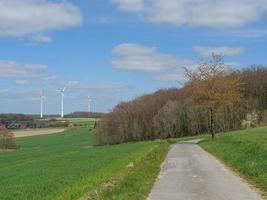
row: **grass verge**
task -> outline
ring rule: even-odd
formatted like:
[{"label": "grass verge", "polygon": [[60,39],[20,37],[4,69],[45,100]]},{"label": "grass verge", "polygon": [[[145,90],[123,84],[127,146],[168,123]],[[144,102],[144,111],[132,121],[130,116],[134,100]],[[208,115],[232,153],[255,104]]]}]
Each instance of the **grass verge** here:
[{"label": "grass verge", "polygon": [[81,198],[81,200],[135,200],[145,200],[147,197],[160,170],[160,166],[164,159],[169,149],[169,143],[165,142],[160,142],[144,155],[135,161],[131,163],[123,170],[118,174],[105,183],[100,187],[95,190],[91,191],[86,197]]},{"label": "grass verge", "polygon": [[262,190],[266,196],[267,190],[267,127],[260,127],[258,128],[245,130],[226,133],[220,135],[219,138],[213,141],[210,139],[206,139],[200,144],[203,148],[223,161],[233,169],[244,177],[251,183]]}]

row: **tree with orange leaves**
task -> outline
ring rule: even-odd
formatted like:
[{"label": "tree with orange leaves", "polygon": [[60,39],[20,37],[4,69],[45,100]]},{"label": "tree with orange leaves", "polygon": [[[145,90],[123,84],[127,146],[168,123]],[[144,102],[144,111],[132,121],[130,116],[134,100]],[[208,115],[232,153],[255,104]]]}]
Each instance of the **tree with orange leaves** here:
[{"label": "tree with orange leaves", "polygon": [[190,70],[185,67],[186,75],[189,81],[186,86],[192,90],[192,100],[195,105],[208,109],[209,113],[209,122],[210,130],[213,140],[216,136],[215,132],[216,132],[214,125],[215,125],[215,113],[219,108],[233,105],[237,103],[243,103],[243,85],[240,77],[227,75],[227,66],[224,62],[224,57],[220,55],[212,55],[212,60],[208,62],[199,62],[196,70]]}]

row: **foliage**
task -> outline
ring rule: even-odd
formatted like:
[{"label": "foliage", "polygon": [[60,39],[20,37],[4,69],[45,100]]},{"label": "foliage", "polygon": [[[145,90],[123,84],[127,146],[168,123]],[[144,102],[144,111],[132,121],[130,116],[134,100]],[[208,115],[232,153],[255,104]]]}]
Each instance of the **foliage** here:
[{"label": "foliage", "polygon": [[63,117],[67,118],[101,118],[103,115],[103,113],[95,112],[75,112],[68,114]]},{"label": "foliage", "polygon": [[10,114],[6,113],[8,114],[0,114],[0,119],[2,122],[11,121],[28,121],[32,120],[37,116],[35,115],[16,114]]},{"label": "foliage", "polygon": [[220,135],[218,139],[213,141],[211,139],[207,139],[201,143],[201,146],[213,154],[218,157],[235,170],[245,177],[254,184],[260,188],[267,193],[267,127],[259,127],[259,128],[243,130]]},{"label": "foliage", "polygon": [[257,126],[258,122],[258,115],[255,110],[253,111],[252,112],[247,114],[246,117],[242,122],[242,126],[245,128],[255,128]]},{"label": "foliage", "polygon": [[196,70],[192,71],[186,69],[187,75],[189,82],[186,86],[192,93],[191,99],[194,106],[198,106],[208,111],[209,116],[209,120],[210,130],[214,139],[216,130],[215,127],[215,117],[217,110],[238,104],[242,104],[244,92],[243,94],[244,87],[241,80],[241,76],[231,76],[227,75],[227,67],[224,63],[223,56],[213,55],[211,62],[200,62]]},{"label": "foliage", "polygon": [[134,100],[127,103],[125,102],[121,103],[114,108],[113,112],[105,115],[100,121],[99,125],[95,131],[95,144],[116,144],[124,142],[149,140],[158,138],[154,131],[153,122],[153,118],[164,105],[170,100],[174,100],[179,97],[179,93],[183,93],[183,90],[179,91],[176,89],[170,89],[168,90],[161,90],[157,92],[152,95],[147,95],[139,97]]},{"label": "foliage", "polygon": [[[93,147],[91,141],[91,135],[87,129],[73,129],[63,133],[23,138],[19,138],[18,141],[22,148],[18,151],[13,151],[0,153],[0,200],[21,199],[19,200],[43,199],[60,200],[77,199],[90,191],[96,190],[103,184],[120,175],[124,177],[118,184],[114,192],[121,187],[124,191],[124,195],[131,191],[134,192],[141,184],[143,188],[139,189],[140,194],[135,195],[145,196],[155,177],[159,169],[159,164],[167,151],[166,146],[166,142],[145,142],[102,147]],[[136,163],[130,172],[125,170],[130,163]],[[136,183],[130,181],[134,175]],[[139,172],[141,166],[145,171]],[[143,173],[148,175],[143,177]],[[146,159],[148,161],[143,163]]]},{"label": "foliage", "polygon": [[69,127],[70,123],[69,121],[64,121],[52,120],[49,122],[49,126],[54,128],[65,127]]},{"label": "foliage", "polygon": [[5,129],[0,129],[0,149],[18,149],[19,147],[20,146],[15,143],[15,139],[13,133],[12,133]]},{"label": "foliage", "polygon": [[[201,81],[195,81],[200,78],[193,78],[194,81],[187,84],[182,88],[178,89],[170,89],[160,90],[150,95],[145,95],[128,102],[123,102],[118,105],[109,113],[103,116],[94,132],[94,145],[116,144],[124,142],[139,141],[168,138],[207,134],[236,130],[242,128],[242,120],[246,118],[247,114],[254,110],[258,113],[258,122],[267,122],[267,69],[260,66],[254,66],[242,71],[230,71],[219,70],[218,75],[214,80],[209,77],[206,82],[202,76]],[[199,71],[202,71],[202,67],[213,68],[205,65],[215,66],[213,62],[219,62],[219,68],[221,68],[221,61],[211,61],[211,63],[200,63],[200,67]],[[208,105],[212,105],[212,127],[211,124],[211,112]],[[204,88],[203,90],[198,92],[198,88]]]}]

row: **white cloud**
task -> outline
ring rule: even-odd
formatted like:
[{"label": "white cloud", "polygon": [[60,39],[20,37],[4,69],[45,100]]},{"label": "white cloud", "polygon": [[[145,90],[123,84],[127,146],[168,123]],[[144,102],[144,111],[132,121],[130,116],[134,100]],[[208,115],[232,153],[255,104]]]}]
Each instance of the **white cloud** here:
[{"label": "white cloud", "polygon": [[165,23],[180,26],[184,25],[202,27],[231,28],[239,26],[243,26],[249,23],[259,20],[267,11],[267,0],[222,0],[224,1],[216,0],[112,0],[110,1],[118,5],[119,9],[128,12],[135,13],[146,21],[154,23]]},{"label": "white cloud", "polygon": [[[82,24],[82,16],[81,12],[79,8],[73,4],[66,1],[58,2],[60,1],[54,2],[47,0],[0,0],[0,36],[10,36],[19,37],[44,32],[51,30],[68,28]],[[40,39],[48,41],[49,38],[39,36],[39,40]]]},{"label": "white cloud", "polygon": [[31,39],[31,41],[39,43],[49,43],[53,41],[53,39],[49,36],[41,34],[36,34],[38,35],[35,35],[29,39]]},{"label": "white cloud", "polygon": [[48,67],[46,65],[36,64],[29,64],[21,63],[13,61],[0,61],[0,77],[10,78],[14,77],[16,78],[35,77],[39,76],[42,71]]},{"label": "white cloud", "polygon": [[121,44],[117,46],[112,49],[112,53],[116,56],[111,62],[114,67],[120,69],[134,71],[160,72],[164,71],[171,68],[176,67],[182,66],[189,61],[170,54],[166,54],[158,52],[156,48],[149,47],[136,44],[127,43],[125,44]]},{"label": "white cloud", "polygon": [[118,5],[120,9],[125,10],[130,12],[134,12],[143,11],[141,10],[145,9],[145,4],[144,0],[110,0],[114,3],[118,4]]},{"label": "white cloud", "polygon": [[48,75],[50,76],[46,76],[42,77],[42,80],[46,81],[50,81],[55,80],[58,78],[56,75]]},{"label": "white cloud", "polygon": [[9,89],[4,88],[0,87],[0,93],[8,93],[9,91]]},{"label": "white cloud", "polygon": [[198,66],[196,61],[189,61],[185,63],[178,68],[174,68],[164,72],[155,77],[154,80],[161,81],[165,81],[178,82],[182,84],[182,83],[186,82],[186,78],[185,73],[186,73],[184,67],[185,67],[190,70],[195,70],[197,67]]},{"label": "white cloud", "polygon": [[184,79],[184,75],[181,73],[176,73],[178,74],[172,73],[168,73],[160,75],[156,77],[155,76],[155,80],[162,81],[181,81],[179,80]]},{"label": "white cloud", "polygon": [[67,88],[76,89],[112,89],[110,90],[119,89],[128,89],[132,88],[132,87],[126,84],[116,83],[82,83],[78,81],[69,81],[68,83],[64,84]]},{"label": "white cloud", "polygon": [[193,50],[201,56],[211,56],[213,54],[220,55],[231,56],[240,55],[244,53],[244,48],[238,47],[226,47],[228,46],[220,47],[207,47],[199,46],[195,46],[194,45]]},{"label": "white cloud", "polygon": [[224,32],[221,33],[222,36],[230,36],[232,38],[238,38],[236,39],[245,38],[263,38],[267,37],[267,29],[239,29],[241,30],[236,30]]},{"label": "white cloud", "polygon": [[24,85],[28,83],[28,81],[26,80],[15,80],[15,83],[19,85]]}]

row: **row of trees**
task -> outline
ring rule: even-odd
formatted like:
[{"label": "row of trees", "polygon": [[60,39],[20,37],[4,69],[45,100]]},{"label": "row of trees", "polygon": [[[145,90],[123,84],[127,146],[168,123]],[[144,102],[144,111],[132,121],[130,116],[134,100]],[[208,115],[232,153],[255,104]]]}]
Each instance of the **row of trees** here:
[{"label": "row of trees", "polygon": [[256,112],[260,120],[264,120],[264,112],[267,108],[267,69],[261,66],[256,66],[240,71],[229,71],[223,61],[223,57],[219,56],[214,56],[210,62],[200,62],[196,71],[185,70],[188,81],[183,88],[159,90],[153,94],[141,96],[130,102],[124,102],[117,105],[111,113],[104,115],[95,131],[94,137],[96,145],[112,144],[116,144],[124,142],[151,140],[159,138],[165,138],[187,136],[210,133],[214,137],[217,132],[233,130],[240,128],[242,124],[242,120],[251,112]]}]

